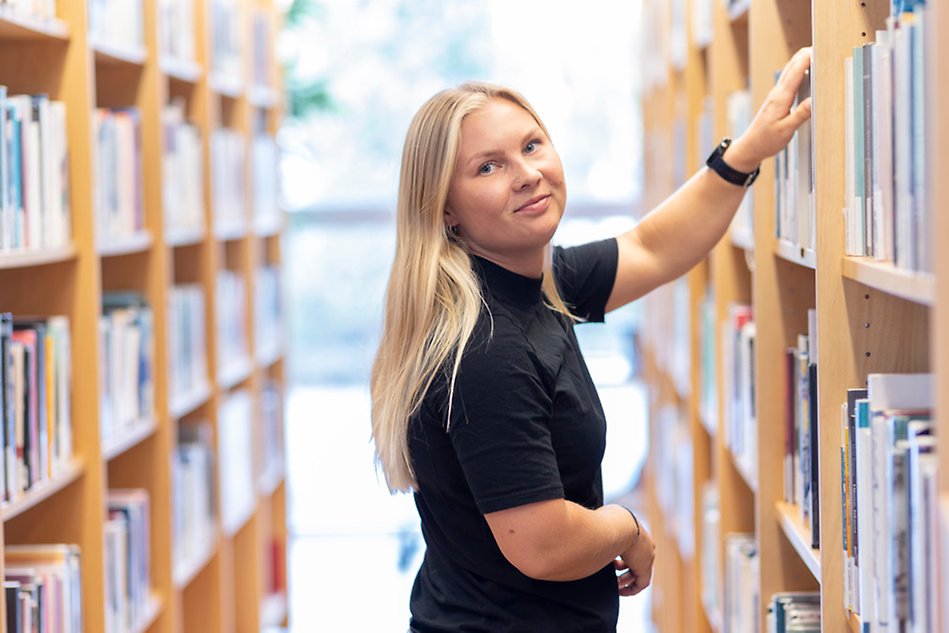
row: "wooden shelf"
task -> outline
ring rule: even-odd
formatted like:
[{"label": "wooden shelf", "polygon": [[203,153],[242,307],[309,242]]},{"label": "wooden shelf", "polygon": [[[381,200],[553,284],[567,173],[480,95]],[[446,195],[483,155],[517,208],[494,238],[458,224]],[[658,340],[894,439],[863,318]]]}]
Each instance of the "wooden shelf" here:
[{"label": "wooden shelf", "polygon": [[222,521],[222,531],[224,536],[229,539],[234,537],[250,520],[257,512],[258,505],[258,500],[255,496],[253,503],[249,505],[247,509],[234,520],[232,524],[224,524]]},{"label": "wooden shelf", "polygon": [[801,516],[801,511],[799,507],[783,502],[777,502],[776,507],[782,529],[789,541],[817,582],[821,583],[821,555],[820,550],[811,548],[811,530],[804,525]]},{"label": "wooden shelf", "polygon": [[69,261],[77,258],[77,251],[74,244],[59,248],[30,251],[8,251],[0,252],[0,270],[7,269],[41,266]]},{"label": "wooden shelf", "polygon": [[102,453],[104,461],[109,461],[120,455],[153,435],[156,431],[158,427],[156,418],[153,416],[140,421],[136,424],[135,428],[125,433],[125,435],[112,442],[109,446],[103,449]]},{"label": "wooden shelf", "polygon": [[146,47],[127,47],[100,41],[93,41],[91,43],[95,58],[97,64],[104,66],[116,66],[139,67],[144,66],[148,53]]},{"label": "wooden shelf", "polygon": [[810,269],[816,269],[816,256],[815,251],[792,244],[786,240],[782,239],[776,239],[774,249],[777,256],[785,260]]},{"label": "wooden shelf", "polygon": [[265,109],[271,108],[277,105],[278,101],[278,95],[277,91],[267,86],[255,85],[249,89],[247,97],[250,104],[256,108]]},{"label": "wooden shelf", "polygon": [[257,486],[259,495],[263,497],[271,497],[283,482],[285,478],[285,467],[282,462],[265,470],[258,479]]},{"label": "wooden shelf", "polygon": [[261,612],[260,621],[261,627],[274,627],[279,626],[287,619],[288,611],[288,601],[285,593],[279,593],[265,597],[261,603],[260,614]]},{"label": "wooden shelf", "polygon": [[38,41],[64,42],[69,40],[69,28],[66,23],[58,19],[42,20],[14,15],[11,11],[0,9],[0,41],[8,40],[19,41]]},{"label": "wooden shelf", "polygon": [[279,343],[278,344],[259,349],[256,354],[256,359],[258,367],[265,369],[283,359],[285,352],[285,346]]},{"label": "wooden shelf", "polygon": [[285,224],[284,215],[281,213],[273,217],[265,218],[254,218],[254,233],[259,237],[271,237],[280,234],[284,228]]},{"label": "wooden shelf", "polygon": [[171,56],[163,56],[160,60],[159,64],[161,71],[169,78],[184,83],[193,84],[197,84],[201,78],[204,71],[198,62],[191,60],[183,59]]},{"label": "wooden shelf", "polygon": [[749,466],[745,462],[745,460],[729,450],[729,454],[732,462],[736,470],[752,492],[757,492],[758,488],[757,478]]},{"label": "wooden shelf", "polygon": [[167,245],[173,247],[180,247],[196,245],[202,243],[207,233],[203,227],[193,228],[169,229],[166,233],[165,241]]},{"label": "wooden shelf", "polygon": [[845,257],[842,261],[843,276],[885,293],[917,303],[929,306],[934,305],[935,291],[935,279],[933,275],[928,273],[917,273],[900,269],[889,263],[878,262],[869,258]]},{"label": "wooden shelf", "polygon": [[245,357],[228,363],[219,370],[217,378],[217,386],[226,390],[231,389],[250,378],[253,372],[254,367],[249,358]]},{"label": "wooden shelf", "polygon": [[146,252],[150,249],[154,241],[150,232],[146,230],[143,230],[127,236],[107,238],[107,242],[99,245],[98,250],[100,257],[113,257]]},{"label": "wooden shelf", "polygon": [[248,227],[246,222],[242,221],[236,222],[216,222],[214,226],[214,236],[217,240],[224,241],[233,241],[245,238],[248,234]]},{"label": "wooden shelf", "polygon": [[738,23],[743,23],[747,24],[749,10],[751,6],[751,0],[737,0],[728,8],[729,17],[733,24]]},{"label": "wooden shelf", "polygon": [[240,78],[234,77],[230,77],[211,71],[208,76],[208,82],[210,90],[219,96],[234,99],[241,97],[244,91],[244,83]]},{"label": "wooden shelf", "polygon": [[[177,589],[182,590],[188,586],[194,579],[210,562],[217,553],[219,539],[216,538],[208,539],[203,548],[198,555],[193,557],[174,566],[173,577],[174,584]],[[212,531],[210,533],[216,535],[216,532]]]},{"label": "wooden shelf", "polygon": [[75,459],[58,474],[46,481],[39,483],[21,497],[11,502],[0,505],[0,515],[5,522],[31,509],[65,488],[81,477],[84,469],[84,463],[79,457]]},{"label": "wooden shelf", "polygon": [[140,622],[132,625],[131,630],[134,633],[145,633],[154,624],[161,612],[162,608],[162,599],[153,591],[149,597],[148,603],[144,614]]},{"label": "wooden shelf", "polygon": [[197,385],[189,392],[172,396],[169,405],[169,414],[171,418],[179,419],[190,413],[207,402],[210,398],[212,394],[211,386],[207,380],[202,383]]},{"label": "wooden shelf", "polygon": [[732,244],[736,247],[753,253],[755,247],[754,242],[754,237],[753,233],[745,228],[733,228],[729,230],[729,236]]}]

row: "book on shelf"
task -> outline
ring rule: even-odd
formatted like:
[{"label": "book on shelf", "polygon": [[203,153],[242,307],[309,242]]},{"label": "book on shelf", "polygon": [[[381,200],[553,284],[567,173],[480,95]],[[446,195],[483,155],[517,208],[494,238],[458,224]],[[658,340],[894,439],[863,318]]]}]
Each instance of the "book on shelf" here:
[{"label": "book on shelf", "polygon": [[0,252],[47,249],[66,246],[71,238],[71,233],[65,103],[51,100],[46,94],[26,95],[9,95],[6,86],[0,85],[0,216]]},{"label": "book on shelf", "polygon": [[251,166],[253,194],[253,214],[256,224],[263,226],[272,224],[279,218],[277,172],[279,161],[277,144],[273,136],[263,131],[254,134],[251,147]]},{"label": "book on shelf", "polygon": [[101,374],[100,423],[101,440],[104,446],[112,445],[144,422],[151,420],[155,412],[154,393],[154,331],[153,312],[143,294],[136,292],[113,292],[103,293],[102,312],[99,323],[102,366]]},{"label": "book on shelf", "polygon": [[245,519],[252,514],[256,501],[256,488],[254,478],[254,460],[251,395],[246,391],[240,390],[229,393],[223,401],[219,411],[218,422],[218,450],[220,501],[221,520],[225,530],[232,533],[241,527]]},{"label": "book on shelf", "polygon": [[784,363],[784,487],[784,500],[800,509],[803,523],[811,532],[811,547],[817,549],[820,545],[819,456],[818,445],[819,429],[817,391],[817,361],[816,310],[810,308],[807,314],[808,332],[797,336],[797,346],[786,349]]},{"label": "book on shelf", "polygon": [[106,627],[108,633],[138,630],[148,612],[150,592],[149,494],[145,489],[114,489],[107,492],[107,519],[105,525],[105,543]]},{"label": "book on shelf", "polygon": [[203,150],[200,131],[196,126],[186,121],[186,105],[182,99],[175,99],[164,108],[162,116],[163,134],[163,174],[162,181],[164,214],[166,226],[170,231],[191,230],[202,230],[205,225],[205,219]]},{"label": "book on shelf", "polygon": [[687,422],[687,415],[673,406],[665,406],[657,412],[657,434],[653,441],[657,448],[655,455],[660,456],[655,465],[657,495],[669,534],[675,535],[680,553],[685,557],[691,557],[695,549],[694,539],[693,478],[693,448]]},{"label": "book on shelf", "polygon": [[158,21],[160,29],[161,50],[163,55],[183,60],[195,60],[194,0],[159,0],[158,9]]},{"label": "book on shelf", "polygon": [[716,343],[715,304],[714,295],[711,288],[702,301],[701,308],[701,375],[700,379],[701,389],[701,396],[700,407],[703,423],[712,435],[716,432],[718,425],[718,380],[719,372],[716,368]]},{"label": "book on shelf", "polygon": [[699,47],[704,47],[711,43],[713,36],[713,0],[693,0],[690,7],[691,25],[691,32],[693,44]]},{"label": "book on shelf", "polygon": [[2,457],[3,471],[3,500],[14,501],[34,487],[59,473],[68,463],[72,456],[71,401],[71,356],[68,320],[64,316],[44,317],[14,317],[9,313],[0,313],[0,374],[4,381],[0,393],[3,445]]},{"label": "book on shelf", "polygon": [[773,595],[768,607],[767,618],[768,633],[821,633],[820,592],[782,592]]},{"label": "book on shelf", "polygon": [[88,11],[89,33],[93,41],[120,48],[138,48],[144,46],[144,28],[142,0],[88,0]]},{"label": "book on shelf", "polygon": [[[816,200],[814,192],[814,171],[815,167],[813,137],[813,118],[797,130],[788,145],[775,156],[775,229],[777,238],[784,240],[797,247],[813,250],[816,246]],[[796,107],[807,98],[811,97],[811,72],[807,70],[796,96],[792,107]]]},{"label": "book on shelf", "polygon": [[[752,98],[750,88],[729,93],[727,100],[727,112],[731,139],[737,139],[744,133],[751,121],[754,114]],[[753,243],[753,197],[746,192],[731,223],[730,231],[749,237]]]},{"label": "book on shelf", "polygon": [[755,374],[754,349],[756,334],[756,327],[752,317],[752,310],[750,306],[738,303],[729,305],[727,318],[721,327],[723,392],[725,397],[724,441],[743,470],[753,476],[757,471],[757,427],[755,393]]},{"label": "book on shelf", "polygon": [[270,25],[268,15],[263,11],[258,10],[254,12],[252,21],[253,59],[252,75],[254,84],[258,86],[269,86],[273,83],[272,70],[272,53],[273,47],[270,32]]},{"label": "book on shelf", "polygon": [[723,631],[754,631],[758,629],[760,595],[759,590],[760,562],[754,534],[729,533],[725,535],[724,588]]},{"label": "book on shelf", "polygon": [[245,227],[247,220],[246,198],[244,193],[246,144],[244,137],[239,131],[227,128],[218,128],[211,133],[211,172],[214,222],[216,227]]},{"label": "book on shelf", "polygon": [[255,301],[255,343],[258,350],[273,350],[279,347],[282,342],[282,325],[283,313],[281,297],[281,273],[278,267],[271,265],[267,265],[257,268],[254,287]]},{"label": "book on shelf", "polygon": [[177,443],[172,464],[172,496],[173,544],[175,567],[179,569],[194,561],[208,550],[214,538],[214,464],[211,426],[206,422],[189,421],[179,425]]},{"label": "book on shelf", "polygon": [[4,564],[6,627],[7,633],[80,633],[83,629],[82,598],[80,554],[78,546],[63,544],[20,545],[6,543],[4,547]]},{"label": "book on shelf", "polygon": [[141,114],[137,108],[114,109],[98,108],[95,114],[96,155],[95,160],[95,191],[97,222],[97,239],[100,245],[105,245],[118,239],[136,234],[144,229],[141,153]]},{"label": "book on shelf", "polygon": [[174,285],[169,294],[169,326],[168,330],[170,367],[170,392],[173,397],[191,393],[197,388],[208,383],[207,349],[205,335],[205,308],[204,291],[200,284]]},{"label": "book on shelf", "polygon": [[228,77],[242,77],[242,66],[240,20],[240,6],[236,0],[210,0],[211,63],[213,72]]},{"label": "book on shelf", "polygon": [[700,561],[702,582],[702,601],[707,614],[716,614],[719,618],[723,608],[723,599],[719,574],[721,567],[720,563],[721,557],[720,551],[721,519],[719,494],[715,481],[708,481],[703,486],[701,494],[702,502],[702,513],[701,522],[702,536],[701,540],[702,548]]},{"label": "book on shelf", "polygon": [[256,470],[257,478],[283,471],[285,463],[285,439],[283,399],[282,391],[278,382],[269,378],[264,384],[259,402],[260,410],[260,423],[257,427],[257,437],[255,442]]},{"label": "book on shelf", "polygon": [[219,367],[226,369],[247,359],[248,355],[246,311],[246,284],[242,275],[238,272],[225,268],[218,271],[216,288],[217,300],[217,334]]},{"label": "book on shelf", "polygon": [[0,16],[7,15],[24,18],[30,18],[42,20],[56,19],[56,4],[55,0],[4,0],[0,5]]},{"label": "book on shelf", "polygon": [[926,78],[925,28],[927,21],[927,11],[921,2],[895,3],[886,28],[875,32],[875,41],[853,48],[853,55],[844,61],[846,112],[845,139],[846,173],[844,214],[846,218],[846,254],[854,256],[868,256],[910,271],[932,271],[931,239],[932,217],[927,191],[928,129],[926,107],[929,91]]}]

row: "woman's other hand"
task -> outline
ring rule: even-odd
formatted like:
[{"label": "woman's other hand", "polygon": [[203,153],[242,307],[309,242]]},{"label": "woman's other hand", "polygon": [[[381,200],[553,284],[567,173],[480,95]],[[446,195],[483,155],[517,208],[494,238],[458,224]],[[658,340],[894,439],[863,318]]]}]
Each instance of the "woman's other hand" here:
[{"label": "woman's other hand", "polygon": [[809,97],[791,109],[800,86],[811,63],[812,52],[809,46],[797,51],[784,68],[778,80],[767,96],[748,128],[727,150],[724,157],[728,165],[737,170],[750,173],[764,160],[776,154],[786,146],[795,132],[811,115],[811,101]]},{"label": "woman's other hand", "polygon": [[645,527],[641,527],[639,536],[634,544],[618,558],[614,562],[614,567],[619,573],[617,577],[618,591],[620,596],[632,596],[638,594],[649,585],[651,581],[655,556],[655,543]]}]

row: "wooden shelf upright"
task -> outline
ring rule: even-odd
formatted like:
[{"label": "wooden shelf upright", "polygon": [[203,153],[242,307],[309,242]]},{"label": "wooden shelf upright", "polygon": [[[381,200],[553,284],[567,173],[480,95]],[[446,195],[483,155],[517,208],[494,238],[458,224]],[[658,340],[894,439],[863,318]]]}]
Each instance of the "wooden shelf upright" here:
[{"label": "wooden shelf upright", "polygon": [[[210,422],[217,450],[217,423],[223,400],[234,388],[247,390],[254,404],[251,417],[256,439],[262,431],[261,397],[267,379],[285,393],[286,372],[282,353],[255,347],[255,272],[262,263],[281,266],[282,217],[272,221],[263,237],[250,232],[226,242],[215,236],[209,140],[213,130],[226,126],[237,131],[251,146],[254,116],[263,111],[266,133],[275,136],[283,113],[279,69],[272,50],[283,15],[276,0],[238,0],[242,60],[239,84],[251,86],[256,42],[252,36],[252,16],[262,16],[266,29],[264,58],[270,83],[255,85],[252,100],[246,90],[222,89],[212,71],[211,0],[192,0],[195,59],[179,59],[162,50],[160,0],[124,0],[142,4],[144,42],[140,48],[117,47],[91,38],[87,0],[57,0],[57,20],[40,21],[0,14],[0,82],[13,94],[45,94],[66,104],[72,245],[49,251],[0,254],[0,310],[25,315],[65,315],[69,317],[72,348],[72,402],[73,464],[60,476],[18,502],[3,507],[2,544],[76,543],[81,549],[84,630],[105,631],[105,553],[106,492],[112,488],[145,488],[149,494],[151,599],[139,630],[156,633],[257,632],[264,626],[287,625],[286,566],[286,493],[282,464],[255,464],[255,504],[245,523],[231,535],[224,532],[219,506],[205,554],[175,568],[173,533],[172,459],[180,426],[202,420]],[[105,447],[100,440],[100,378],[104,360],[99,343],[99,320],[104,292],[130,289],[144,294],[154,315],[154,412],[145,426]],[[137,108],[141,117],[140,157],[145,228],[129,239],[102,245],[97,238],[94,111],[98,108]],[[185,103],[185,118],[200,131],[204,176],[204,229],[172,229],[163,201],[165,181],[163,111],[173,99]],[[170,393],[169,296],[174,285],[198,282],[204,293],[208,386],[195,385],[194,394]],[[218,384],[217,273],[225,266],[238,273],[245,282],[248,365],[246,374],[232,384]],[[245,193],[247,226],[252,226],[250,183]],[[251,163],[247,159],[242,182],[251,183]],[[209,493],[219,503],[219,489]],[[0,600],[0,622],[6,621]]]},{"label": "wooden shelf upright", "polygon": [[[949,89],[943,80],[949,68],[946,38],[932,37],[927,56],[930,152],[928,180],[933,226],[934,274],[914,274],[863,258],[845,257],[845,159],[844,60],[860,45],[875,40],[875,30],[885,29],[892,4],[884,0],[860,2],[769,0],[735,3],[731,13],[723,0],[644,1],[644,37],[651,53],[644,62],[643,112],[645,136],[644,210],[654,208],[680,184],[674,176],[684,162],[690,177],[721,138],[732,135],[728,117],[728,94],[750,88],[753,114],[775,84],[775,75],[799,47],[812,46],[813,141],[815,148],[816,245],[808,249],[776,238],[775,160],[766,160],[752,190],[754,235],[735,240],[727,234],[706,259],[677,284],[688,284],[688,302],[676,301],[669,287],[648,296],[643,338],[645,376],[650,389],[651,443],[647,475],[650,522],[658,544],[653,613],[657,628],[664,633],[720,630],[722,614],[702,598],[715,590],[697,560],[704,554],[701,491],[707,485],[717,494],[720,519],[714,580],[720,595],[723,583],[724,535],[737,532],[753,535],[759,556],[759,625],[762,631],[771,594],[784,591],[820,591],[823,632],[858,632],[860,624],[845,603],[840,467],[840,408],[848,389],[864,386],[870,373],[935,372],[937,436],[949,437],[949,250],[941,245],[949,236],[949,219],[938,211],[949,204],[949,173],[944,148],[949,146],[949,124],[937,114],[949,108]],[[779,430],[786,415],[784,354],[808,328],[808,310],[817,308],[820,542],[827,546],[814,550],[799,508],[784,501],[784,435]],[[735,459],[727,445],[723,383],[722,329],[733,301],[751,305],[755,323],[754,370],[757,466],[750,468]],[[675,420],[679,426],[678,446],[689,446],[692,456],[691,538],[682,539],[682,512],[666,496],[665,481],[675,464],[661,438]],[[703,301],[714,301],[712,328],[718,418],[703,426],[702,419],[713,415],[703,403]],[[949,30],[949,9],[937,3],[926,8],[929,34]],[[692,13],[700,3],[712,13],[711,35],[693,31]],[[949,543],[942,543],[939,596],[949,595]],[[949,509],[949,458],[940,450],[940,495]],[[682,343],[688,346],[690,385],[679,386]],[[684,66],[675,59],[681,29],[689,31]],[[711,104],[711,134],[702,126],[704,102]],[[687,330],[668,326],[681,315],[691,321]],[[686,6],[686,20],[677,25],[676,4]],[[695,550],[684,555],[681,543],[691,541]],[[936,630],[949,633],[949,621]],[[684,124],[686,139],[676,136]]]}]

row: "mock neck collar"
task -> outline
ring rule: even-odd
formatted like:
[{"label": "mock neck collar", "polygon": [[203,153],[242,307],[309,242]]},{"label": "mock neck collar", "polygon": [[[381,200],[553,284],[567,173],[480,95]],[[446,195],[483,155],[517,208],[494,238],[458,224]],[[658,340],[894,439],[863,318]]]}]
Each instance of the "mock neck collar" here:
[{"label": "mock neck collar", "polygon": [[529,307],[540,303],[542,295],[542,287],[543,275],[539,278],[527,277],[509,270],[491,261],[476,255],[472,255],[475,270],[492,294],[497,297],[522,307]]}]

